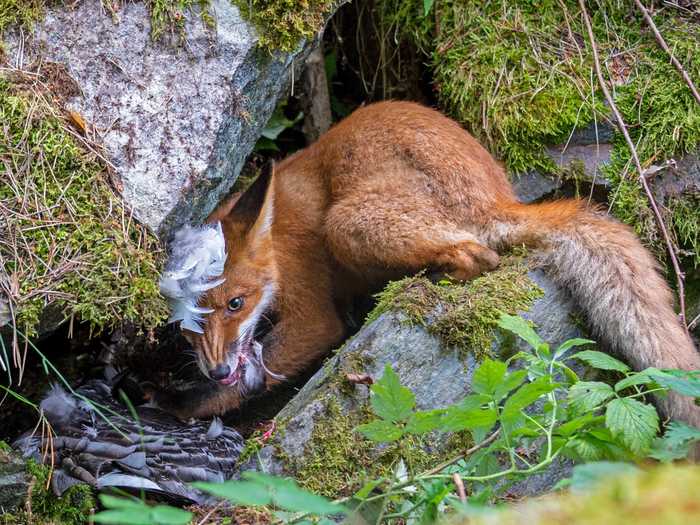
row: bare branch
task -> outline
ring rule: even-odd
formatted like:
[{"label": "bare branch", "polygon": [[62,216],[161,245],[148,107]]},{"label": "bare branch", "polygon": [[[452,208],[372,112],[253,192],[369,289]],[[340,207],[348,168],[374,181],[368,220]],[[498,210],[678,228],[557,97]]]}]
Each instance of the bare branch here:
[{"label": "bare branch", "polygon": [[582,12],[593,54],[595,70],[600,86],[617,122],[617,126],[624,137],[638,173],[640,182],[647,196],[668,251],[670,259],[676,275],[680,309],[680,319],[687,334],[685,303],[684,276],[679,264],[675,249],[660,211],[652,193],[650,189],[635,146],[629,134],[623,118],[612,97],[602,73],[598,51],[589,15],[586,9],[585,0],[577,0]]}]

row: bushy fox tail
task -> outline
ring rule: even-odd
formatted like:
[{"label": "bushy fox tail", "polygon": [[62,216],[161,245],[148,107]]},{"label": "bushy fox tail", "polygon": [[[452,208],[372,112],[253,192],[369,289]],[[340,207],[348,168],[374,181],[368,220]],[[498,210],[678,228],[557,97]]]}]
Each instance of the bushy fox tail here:
[{"label": "bushy fox tail", "polygon": [[[539,249],[542,265],[554,281],[569,290],[586,317],[595,337],[602,341],[636,370],[652,367],[700,370],[700,356],[674,310],[672,293],[659,272],[658,264],[631,229],[598,210],[587,208],[582,201],[564,200],[539,204],[514,204],[508,209],[507,218],[494,227],[496,240],[506,245],[524,245]],[[664,416],[684,421],[700,429],[700,408],[689,398],[672,393],[658,403]]]}]

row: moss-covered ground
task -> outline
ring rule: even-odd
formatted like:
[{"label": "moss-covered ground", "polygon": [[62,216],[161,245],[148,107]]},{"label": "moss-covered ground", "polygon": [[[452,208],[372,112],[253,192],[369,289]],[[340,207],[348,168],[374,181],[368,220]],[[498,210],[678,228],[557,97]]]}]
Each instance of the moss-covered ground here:
[{"label": "moss-covered ground", "polygon": [[2,72],[0,79],[0,222],[4,231],[0,249],[0,260],[9,282],[3,284],[4,292],[11,297],[16,317],[16,326],[31,334],[37,326],[40,314],[47,305],[53,305],[67,318],[74,318],[90,323],[96,330],[128,320],[144,328],[152,328],[162,321],[168,311],[157,286],[161,253],[157,241],[146,229],[135,222],[107,182],[106,169],[96,153],[85,147],[42,79],[40,71],[37,77]]},{"label": "moss-covered ground", "polygon": [[428,331],[441,338],[446,345],[483,356],[490,352],[499,317],[504,312],[512,315],[528,310],[535,299],[542,296],[542,290],[526,275],[529,269],[524,253],[514,253],[502,258],[499,268],[466,283],[459,283],[446,279],[436,283],[421,275],[410,277],[391,283],[377,297],[378,303],[368,317],[369,322],[388,310],[400,311],[406,316],[407,322],[424,326]]}]

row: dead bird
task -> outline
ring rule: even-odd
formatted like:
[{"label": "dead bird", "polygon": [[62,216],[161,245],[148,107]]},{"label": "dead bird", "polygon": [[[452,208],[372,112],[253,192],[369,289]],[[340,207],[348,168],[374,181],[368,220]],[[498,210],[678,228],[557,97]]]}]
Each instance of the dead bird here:
[{"label": "dead bird", "polygon": [[[127,377],[120,374],[109,380],[91,380],[71,393],[59,385],[53,385],[41,403],[41,409],[53,428],[53,464],[55,468],[51,481],[52,491],[59,496],[76,483],[86,483],[97,489],[118,488],[133,492],[143,491],[157,498],[182,504],[195,503],[200,504],[211,503],[213,498],[191,487],[189,482],[200,481],[222,482],[233,477],[237,471],[237,461],[243,447],[243,439],[237,431],[225,426],[218,417],[209,422],[195,421],[185,423],[159,409],[118,402],[118,392],[133,390]],[[12,445],[28,458],[48,463],[52,460],[43,456],[49,441],[34,433],[27,432]],[[128,393],[129,399],[137,399],[139,394]]]}]

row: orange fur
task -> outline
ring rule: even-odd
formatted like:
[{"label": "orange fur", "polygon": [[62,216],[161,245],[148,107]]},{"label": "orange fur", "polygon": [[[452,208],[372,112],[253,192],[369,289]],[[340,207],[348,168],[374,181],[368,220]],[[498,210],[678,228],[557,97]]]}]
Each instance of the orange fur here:
[{"label": "orange fur", "polygon": [[[444,271],[464,280],[497,267],[499,251],[513,245],[525,244],[541,251],[542,263],[560,284],[570,290],[587,316],[595,333],[638,369],[648,366],[700,369],[698,354],[673,313],[671,292],[658,273],[656,263],[629,228],[576,200],[530,205],[517,202],[503,169],[471,135],[440,113],[410,102],[384,102],[361,108],[321,137],[316,143],[278,164],[256,221],[237,212],[237,198],[224,202],[211,219],[223,219],[228,256],[224,284],[210,292],[200,304],[216,310],[207,320],[204,336],[188,335],[208,366],[221,364],[242,326],[260,300],[265,286],[275,285],[274,300],[270,305],[279,320],[264,342],[266,362],[271,370],[290,377],[303,370],[341,341],[344,331],[336,304],[375,291],[388,281],[427,268]],[[236,387],[218,389],[207,401],[181,408],[181,414],[202,416],[235,408],[242,399]],[[673,395],[661,405],[665,413],[700,426],[699,409],[688,399]],[[229,299],[245,295],[246,308],[232,314],[225,309]],[[268,229],[263,223],[266,216],[272,220]],[[278,380],[267,378],[268,388]]]}]

